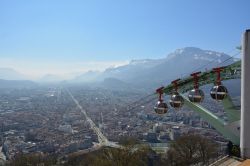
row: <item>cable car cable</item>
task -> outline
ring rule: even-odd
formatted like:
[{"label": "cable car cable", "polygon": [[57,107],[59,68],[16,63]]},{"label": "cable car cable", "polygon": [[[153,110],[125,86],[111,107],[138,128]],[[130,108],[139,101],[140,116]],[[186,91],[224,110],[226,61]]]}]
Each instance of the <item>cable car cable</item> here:
[{"label": "cable car cable", "polygon": [[[208,65],[216,61],[218,61],[218,59],[215,59],[211,61],[204,65],[202,65],[202,66],[197,68],[190,73],[192,73],[196,72],[202,69]],[[233,55],[221,62],[216,65],[218,66],[222,64],[236,56],[240,54],[241,52],[240,51],[238,52],[237,53]],[[188,76],[190,72],[186,73],[180,75],[182,75],[181,78],[184,78]]]},{"label": "cable car cable", "polygon": [[[215,59],[211,61],[204,65],[200,67],[199,67],[193,71],[190,73],[192,73],[196,72],[210,64],[218,60],[219,59]],[[232,53],[234,49],[233,49],[228,53],[226,54],[228,54]],[[232,57],[231,55],[230,57]],[[219,62],[219,64],[220,64],[220,63]]]}]

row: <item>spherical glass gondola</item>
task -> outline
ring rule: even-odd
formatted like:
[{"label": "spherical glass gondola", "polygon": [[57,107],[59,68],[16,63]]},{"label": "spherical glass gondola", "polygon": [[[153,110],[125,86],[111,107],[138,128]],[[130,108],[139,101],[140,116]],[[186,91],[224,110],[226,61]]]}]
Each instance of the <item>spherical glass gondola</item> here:
[{"label": "spherical glass gondola", "polygon": [[176,92],[172,94],[170,98],[169,102],[171,106],[171,107],[175,108],[179,108],[183,106],[184,102],[184,100],[182,96],[180,95],[178,95],[180,94]]},{"label": "spherical glass gondola", "polygon": [[213,87],[212,88],[210,92],[210,94],[213,99],[221,101],[222,100],[227,96],[228,92],[226,87],[222,85],[216,85]]},{"label": "spherical glass gondola", "polygon": [[158,114],[163,114],[167,113],[168,109],[168,107],[166,103],[162,101],[158,101],[154,108],[155,112]]},{"label": "spherical glass gondola", "polygon": [[188,97],[191,102],[199,103],[203,101],[204,99],[204,92],[202,90],[198,89],[192,89],[189,93]]}]

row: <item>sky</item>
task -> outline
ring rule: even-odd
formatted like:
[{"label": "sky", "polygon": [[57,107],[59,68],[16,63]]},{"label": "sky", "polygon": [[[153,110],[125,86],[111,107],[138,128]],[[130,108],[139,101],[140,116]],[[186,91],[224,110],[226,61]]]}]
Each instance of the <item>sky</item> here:
[{"label": "sky", "polygon": [[177,49],[190,46],[197,47],[204,49],[228,53],[241,43],[242,34],[245,30],[250,28],[250,12],[249,8],[250,4],[250,0],[125,0],[18,0],[0,0],[0,68],[12,68],[33,78],[37,78],[49,73],[65,76],[71,73],[81,73],[91,70],[103,70],[109,67],[113,67],[126,64],[133,59],[154,59],[166,57],[170,53]]}]

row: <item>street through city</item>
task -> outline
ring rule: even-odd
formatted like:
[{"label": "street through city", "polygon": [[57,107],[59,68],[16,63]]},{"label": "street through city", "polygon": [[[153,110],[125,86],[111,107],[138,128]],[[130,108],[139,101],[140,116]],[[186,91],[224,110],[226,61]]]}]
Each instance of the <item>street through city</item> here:
[{"label": "street through city", "polygon": [[87,121],[90,125],[91,129],[95,132],[98,137],[98,139],[100,146],[106,146],[119,148],[120,146],[113,142],[108,141],[107,137],[105,136],[104,135],[101,131],[92,120],[87,114],[86,112],[79,103],[77,99],[73,96],[69,89],[66,89],[68,93],[77,106],[80,110],[81,112],[85,117]]}]

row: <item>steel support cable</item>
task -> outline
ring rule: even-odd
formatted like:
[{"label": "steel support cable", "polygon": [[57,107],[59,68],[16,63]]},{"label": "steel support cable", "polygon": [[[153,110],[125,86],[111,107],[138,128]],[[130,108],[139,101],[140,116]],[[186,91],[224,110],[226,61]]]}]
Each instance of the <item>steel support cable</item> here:
[{"label": "steel support cable", "polygon": [[[210,64],[215,62],[219,60],[217,59],[215,59],[197,68],[191,72],[192,73],[197,72]],[[223,61],[219,63],[218,62],[218,66],[222,64],[236,56],[240,54],[241,52],[240,51],[235,54],[231,56]],[[185,78],[185,77],[189,76],[190,73],[183,73],[185,74],[180,74],[184,76],[181,76],[181,78]]]},{"label": "steel support cable", "polygon": [[242,52],[237,52],[235,55],[231,56],[225,60],[218,64],[219,65],[220,65],[226,62],[236,56],[240,54]]},{"label": "steel support cable", "polygon": [[[197,68],[193,71],[190,73],[192,73],[196,72],[205,67],[214,62],[218,60],[219,59],[215,59],[202,66]],[[231,54],[234,50],[233,48],[229,53],[225,53],[227,54]],[[231,57],[233,56],[229,56]],[[231,59],[232,58],[230,58],[230,59]]]},{"label": "steel support cable", "polygon": [[[150,97],[155,95],[155,93],[151,93],[151,94],[144,96],[137,100],[129,104],[128,104],[125,106],[123,107],[127,110],[125,111],[129,111],[141,106],[141,105],[145,105],[143,104],[148,103],[156,99],[155,98],[155,97],[149,99],[150,100],[145,100],[147,99]],[[143,101],[143,103],[139,103],[141,102]],[[131,107],[132,106],[134,107]]]},{"label": "steel support cable", "polygon": [[[155,97],[152,98],[148,100],[146,100],[142,103],[140,103],[140,104],[133,107],[127,109],[127,111],[130,111],[135,109],[136,108],[140,107],[145,104],[149,103],[155,100]],[[155,94],[154,93],[154,95],[155,95]]]},{"label": "steel support cable", "polygon": [[127,105],[127,107],[131,107],[129,106],[134,105],[140,102],[141,101],[143,101],[148,98],[155,95],[155,93],[151,93],[151,94],[144,96],[137,100]]}]

